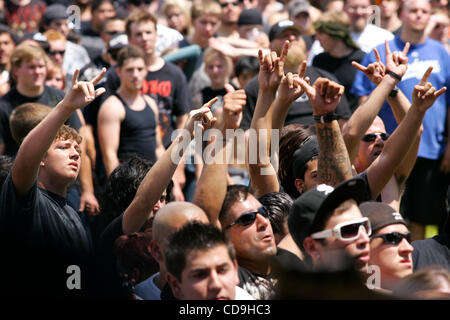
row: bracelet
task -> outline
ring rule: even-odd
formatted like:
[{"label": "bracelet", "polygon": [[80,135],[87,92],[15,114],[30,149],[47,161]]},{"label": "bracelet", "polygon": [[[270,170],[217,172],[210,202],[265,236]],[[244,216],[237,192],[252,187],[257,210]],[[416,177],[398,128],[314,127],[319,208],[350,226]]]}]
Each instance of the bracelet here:
[{"label": "bracelet", "polygon": [[338,120],[339,118],[339,117],[336,113],[332,112],[333,113],[330,113],[322,115],[314,115],[313,117],[315,122],[322,123],[329,123],[333,121],[334,120]]},{"label": "bracelet", "polygon": [[394,98],[398,95],[399,89],[397,86],[394,88],[393,88],[389,95],[390,98]]},{"label": "bracelet", "polygon": [[399,81],[403,80],[402,79],[402,77],[395,73],[389,70],[386,70],[385,72],[393,77]]}]

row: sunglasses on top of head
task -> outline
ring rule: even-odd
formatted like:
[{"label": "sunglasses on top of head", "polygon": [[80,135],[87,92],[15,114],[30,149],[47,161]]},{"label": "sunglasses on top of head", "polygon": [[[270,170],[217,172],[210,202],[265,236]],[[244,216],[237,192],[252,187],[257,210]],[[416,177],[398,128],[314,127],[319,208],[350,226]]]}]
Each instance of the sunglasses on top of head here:
[{"label": "sunglasses on top of head", "polygon": [[342,241],[352,241],[358,239],[361,233],[361,230],[364,230],[369,237],[371,233],[371,227],[370,222],[368,218],[360,218],[362,219],[353,220],[337,224],[334,228],[314,233],[310,236],[314,239],[323,239],[328,238],[334,236],[338,239]]},{"label": "sunglasses on top of head", "polygon": [[410,231],[404,234],[397,232],[392,232],[390,233],[389,233],[377,235],[372,236],[370,239],[381,238],[383,239],[384,244],[397,245],[404,239],[406,239],[410,244],[412,240]]},{"label": "sunglasses on top of head", "polygon": [[371,133],[369,134],[365,134],[362,139],[363,141],[367,142],[371,142],[375,141],[377,136],[381,136],[379,137],[384,141],[386,141],[389,137],[390,135],[387,133]]},{"label": "sunglasses on top of head", "polygon": [[262,206],[255,211],[243,213],[243,214],[233,222],[225,227],[224,230],[228,229],[234,225],[238,224],[242,226],[247,226],[253,224],[256,219],[256,216],[259,212],[263,217],[268,218],[269,216],[267,208],[264,206]]}]

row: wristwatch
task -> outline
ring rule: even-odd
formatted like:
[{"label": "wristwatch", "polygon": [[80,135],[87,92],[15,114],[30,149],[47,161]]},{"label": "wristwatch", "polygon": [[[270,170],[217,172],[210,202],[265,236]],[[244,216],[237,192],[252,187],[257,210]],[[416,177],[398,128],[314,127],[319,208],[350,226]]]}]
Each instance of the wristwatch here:
[{"label": "wristwatch", "polygon": [[389,95],[389,97],[394,98],[396,97],[399,91],[399,88],[396,86],[397,87],[393,88]]},{"label": "wristwatch", "polygon": [[335,113],[326,113],[328,114],[320,115],[314,115],[313,117],[315,122],[322,123],[329,123],[333,121],[334,120],[338,120],[339,118],[337,114]]}]

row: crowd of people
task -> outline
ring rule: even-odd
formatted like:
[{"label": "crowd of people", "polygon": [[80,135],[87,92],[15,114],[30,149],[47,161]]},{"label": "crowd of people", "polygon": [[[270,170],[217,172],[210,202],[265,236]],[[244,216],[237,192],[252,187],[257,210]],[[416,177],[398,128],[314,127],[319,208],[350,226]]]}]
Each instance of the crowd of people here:
[{"label": "crowd of people", "polygon": [[155,300],[177,300],[372,299],[450,299],[450,229],[448,193],[450,182],[450,92],[450,33],[449,6],[446,0],[191,0],[1,0],[0,7],[0,195],[1,290],[11,297],[22,297],[25,287],[28,298]]}]

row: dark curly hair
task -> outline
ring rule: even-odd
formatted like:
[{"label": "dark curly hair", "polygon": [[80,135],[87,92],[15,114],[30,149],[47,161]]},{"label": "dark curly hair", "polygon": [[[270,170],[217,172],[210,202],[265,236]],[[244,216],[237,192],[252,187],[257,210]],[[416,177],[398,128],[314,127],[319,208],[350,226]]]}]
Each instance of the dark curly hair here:
[{"label": "dark curly hair", "polygon": [[108,219],[110,222],[118,216],[125,211],[135,197],[138,188],[144,178],[153,165],[151,161],[147,160],[136,155],[132,155],[116,167],[108,178],[105,185],[105,190],[102,195],[100,201],[102,212]]},{"label": "dark curly hair", "polygon": [[286,236],[286,231],[284,226],[287,222],[287,218],[291,209],[293,205],[293,200],[287,193],[281,192],[271,192],[262,196],[258,199],[268,210],[270,214],[269,217],[274,234],[278,234],[282,236]]}]

